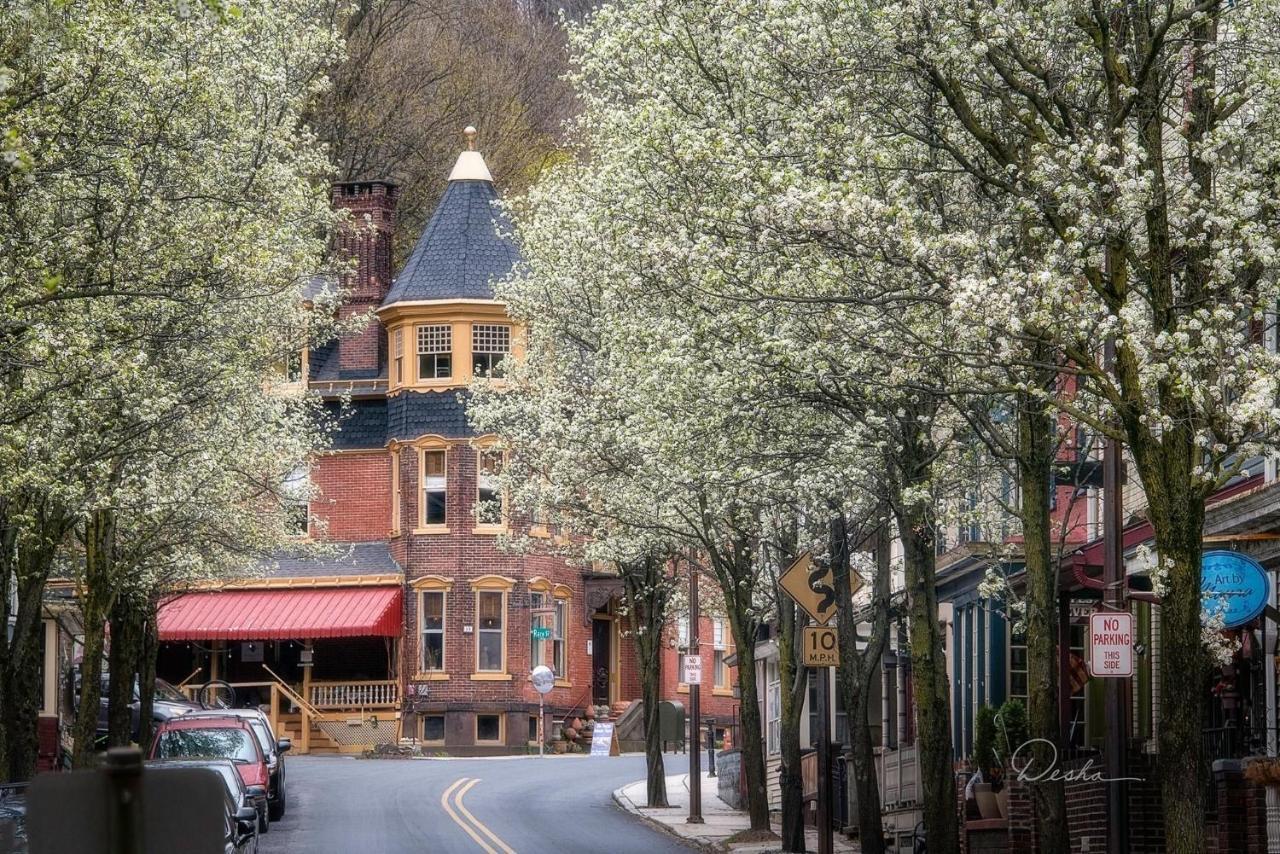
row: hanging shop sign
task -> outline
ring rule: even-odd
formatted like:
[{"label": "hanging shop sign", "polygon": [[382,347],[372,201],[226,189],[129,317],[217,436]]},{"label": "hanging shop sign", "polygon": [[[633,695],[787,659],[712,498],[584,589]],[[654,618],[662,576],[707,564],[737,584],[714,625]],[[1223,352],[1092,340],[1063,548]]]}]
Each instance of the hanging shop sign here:
[{"label": "hanging shop sign", "polygon": [[1258,617],[1265,609],[1270,599],[1270,579],[1266,570],[1255,559],[1236,552],[1221,550],[1203,552],[1202,563],[1202,622],[1228,629],[1245,625]]}]

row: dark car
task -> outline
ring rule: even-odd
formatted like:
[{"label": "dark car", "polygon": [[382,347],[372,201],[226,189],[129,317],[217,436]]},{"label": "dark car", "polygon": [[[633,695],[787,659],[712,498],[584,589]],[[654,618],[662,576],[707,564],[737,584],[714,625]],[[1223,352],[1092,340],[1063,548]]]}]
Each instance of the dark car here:
[{"label": "dark car", "polygon": [[[158,725],[162,722],[203,708],[199,703],[189,698],[173,685],[162,679],[156,678],[155,683],[152,716],[153,724]],[[109,728],[109,675],[104,673],[101,682],[101,693],[97,732],[98,738],[105,738]],[[140,731],[140,695],[138,682],[135,677],[131,704],[131,739],[137,742]]]},{"label": "dark car", "polygon": [[258,827],[260,834],[269,830],[268,804],[269,776],[265,755],[249,724],[236,717],[223,715],[199,717],[185,716],[168,720],[159,726],[149,754],[150,759],[227,759],[232,761],[251,796],[258,815]]},{"label": "dark car", "polygon": [[173,768],[204,768],[216,773],[222,778],[227,796],[224,844],[225,854],[257,854],[258,844],[257,811],[251,795],[232,761],[219,759],[215,760],[181,759],[177,760],[149,760],[146,764],[147,770],[163,772]]},{"label": "dark car", "polygon": [[9,784],[0,784],[0,851],[22,854],[28,850],[25,828],[26,822],[26,783],[13,783]]},{"label": "dark car", "polygon": [[287,804],[286,777],[284,753],[291,749],[291,739],[277,739],[272,731],[269,717],[258,708],[230,708],[213,711],[203,711],[190,713],[194,717],[216,717],[235,716],[247,722],[254,732],[267,759],[269,778],[269,818],[273,821],[278,821],[284,816]]}]

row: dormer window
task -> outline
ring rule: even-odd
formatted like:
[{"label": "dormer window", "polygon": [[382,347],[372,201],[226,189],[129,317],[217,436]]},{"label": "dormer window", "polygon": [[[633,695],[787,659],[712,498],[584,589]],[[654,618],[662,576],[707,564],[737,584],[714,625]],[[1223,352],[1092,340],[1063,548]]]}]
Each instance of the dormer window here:
[{"label": "dormer window", "polygon": [[511,334],[509,325],[482,324],[473,324],[472,332],[473,375],[479,377],[501,377],[501,362],[510,351]]},{"label": "dormer window", "polygon": [[418,380],[438,379],[451,377],[451,355],[452,345],[451,326],[443,324],[417,326],[418,344]]}]

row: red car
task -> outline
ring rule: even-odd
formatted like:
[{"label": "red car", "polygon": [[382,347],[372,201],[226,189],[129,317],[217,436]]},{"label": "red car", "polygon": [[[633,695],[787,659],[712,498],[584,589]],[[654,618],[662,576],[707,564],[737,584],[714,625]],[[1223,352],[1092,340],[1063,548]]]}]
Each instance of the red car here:
[{"label": "red car", "polygon": [[269,829],[268,802],[270,780],[267,761],[253,732],[245,721],[232,715],[223,717],[173,718],[159,725],[148,757],[152,759],[200,759],[219,758],[232,760],[238,771],[258,813],[259,832],[264,833]]}]

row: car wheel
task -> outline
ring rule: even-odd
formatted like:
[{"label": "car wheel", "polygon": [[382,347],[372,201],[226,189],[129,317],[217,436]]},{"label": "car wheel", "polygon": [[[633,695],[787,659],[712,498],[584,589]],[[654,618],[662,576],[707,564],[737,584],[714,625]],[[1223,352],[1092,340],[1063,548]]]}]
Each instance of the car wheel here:
[{"label": "car wheel", "polygon": [[268,811],[265,807],[259,814],[258,828],[260,834],[266,834],[269,830],[269,824]]},{"label": "car wheel", "polygon": [[286,809],[286,789],[282,787],[277,801],[269,804],[269,816],[272,821],[278,821],[284,816]]}]

